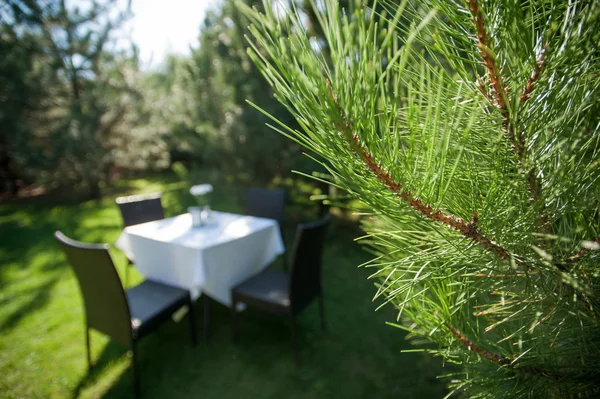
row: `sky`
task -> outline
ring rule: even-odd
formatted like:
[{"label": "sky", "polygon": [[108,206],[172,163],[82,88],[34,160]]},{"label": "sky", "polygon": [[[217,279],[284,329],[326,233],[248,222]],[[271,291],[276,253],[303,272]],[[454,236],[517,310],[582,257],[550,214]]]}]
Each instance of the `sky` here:
[{"label": "sky", "polygon": [[139,48],[142,65],[148,67],[159,65],[167,54],[189,54],[189,45],[197,46],[197,41],[200,26],[208,9],[217,4],[219,0],[132,0],[132,8],[133,16],[124,27],[134,42]]}]

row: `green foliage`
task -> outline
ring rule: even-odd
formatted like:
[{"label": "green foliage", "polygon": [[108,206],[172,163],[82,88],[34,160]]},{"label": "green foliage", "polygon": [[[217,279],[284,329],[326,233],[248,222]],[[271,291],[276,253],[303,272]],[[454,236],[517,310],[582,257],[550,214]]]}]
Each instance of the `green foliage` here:
[{"label": "green foliage", "polygon": [[137,77],[137,63],[135,52],[111,50],[114,31],[128,15],[128,10],[118,7],[116,0],[94,1],[84,5],[53,2],[11,0],[0,8],[0,26],[2,37],[8,40],[0,47],[2,62],[2,77],[6,93],[1,94],[8,100],[2,104],[2,129],[0,133],[0,150],[4,174],[15,180],[9,188],[13,193],[18,180],[28,183],[77,187],[96,198],[100,193],[100,183],[105,180],[113,169],[127,165],[128,169],[141,169],[160,164],[164,159],[161,149],[151,137],[140,137],[136,128],[143,116],[140,92],[134,89]]},{"label": "green foliage", "polygon": [[20,38],[10,25],[0,23],[0,101],[1,105],[0,110],[0,193],[7,192],[14,194],[18,191],[19,181],[18,162],[11,150],[16,147],[22,147],[31,134],[29,125],[22,122],[27,116],[40,106],[42,88],[34,83],[40,79],[39,72],[35,70],[32,59],[37,51],[35,43],[36,37],[29,34],[23,34]]},{"label": "green foliage", "polygon": [[327,44],[319,47],[306,32],[300,13],[277,16],[267,2],[262,13],[239,4],[253,24],[250,55],[274,90],[277,98],[295,117],[301,130],[273,117],[275,129],[319,155],[334,184],[371,207],[372,215],[363,222],[369,237],[363,241],[377,257],[367,264],[373,271],[378,297],[398,308],[400,324],[417,343],[432,342],[437,347],[428,351],[462,366],[462,372],[452,375],[451,387],[472,397],[591,397],[599,388],[599,242],[600,146],[600,117],[599,2],[510,1],[426,1],[418,4],[382,2],[384,13],[363,6],[344,11],[335,0],[312,5]]}]

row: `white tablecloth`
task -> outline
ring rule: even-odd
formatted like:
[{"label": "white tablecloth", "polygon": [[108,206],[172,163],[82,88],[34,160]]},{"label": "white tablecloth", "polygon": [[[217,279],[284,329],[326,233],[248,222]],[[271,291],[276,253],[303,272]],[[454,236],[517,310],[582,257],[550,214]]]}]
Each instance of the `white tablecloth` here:
[{"label": "white tablecloth", "polygon": [[262,270],[285,250],[277,221],[268,219],[212,211],[210,225],[192,228],[192,219],[189,213],[166,219],[126,227],[115,245],[135,261],[135,266],[145,278],[188,289],[194,301],[203,292],[225,305],[230,306],[230,291],[235,285]]}]

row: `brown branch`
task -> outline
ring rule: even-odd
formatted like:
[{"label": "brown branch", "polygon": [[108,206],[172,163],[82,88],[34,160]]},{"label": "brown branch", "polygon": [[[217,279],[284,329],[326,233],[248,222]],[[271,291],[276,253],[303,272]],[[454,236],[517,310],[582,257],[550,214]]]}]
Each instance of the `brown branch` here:
[{"label": "brown branch", "polygon": [[[515,127],[511,124],[510,115],[505,99],[508,94],[508,88],[504,86],[501,74],[497,65],[495,57],[492,52],[491,45],[485,27],[483,15],[479,7],[477,0],[467,0],[468,5],[471,15],[471,20],[476,30],[476,38],[478,42],[477,46],[483,60],[483,64],[487,71],[492,90],[492,96],[488,95],[478,83],[478,85],[486,98],[487,98],[501,110],[504,119],[502,125],[513,150],[517,155],[517,159],[521,169],[525,168],[526,153],[525,138],[523,132],[515,132]],[[521,96],[521,102],[527,101],[542,70],[545,54],[544,50],[537,59],[536,66]],[[533,168],[526,172],[527,185],[532,197],[532,202],[539,197],[539,187],[536,177],[536,170]]]},{"label": "brown branch", "polygon": [[[523,134],[516,134],[514,128],[510,122],[510,116],[504,96],[508,94],[503,82],[495,57],[492,53],[491,46],[485,27],[483,15],[479,7],[477,0],[467,0],[468,5],[471,13],[471,20],[475,28],[476,32],[477,45],[489,78],[491,85],[492,91],[491,95],[486,92],[478,80],[478,86],[486,98],[498,107],[501,111],[504,119],[502,125],[513,149],[517,156],[519,164],[523,166],[525,158],[525,146]],[[527,176],[529,189],[533,193],[537,191],[537,185],[531,183],[535,181],[535,177]]]},{"label": "brown branch", "polygon": [[[506,135],[514,151],[517,155],[518,161],[522,168],[525,158],[525,149],[524,136],[521,134],[516,134],[513,126],[511,125],[510,116],[505,99],[505,95],[507,95],[507,89],[504,85],[495,57],[492,52],[490,42],[485,27],[483,15],[479,7],[477,0],[467,0],[468,5],[471,13],[471,20],[475,28],[476,32],[477,45],[489,78],[491,85],[492,91],[491,95],[487,94],[480,82],[478,80],[478,86],[486,98],[489,100],[501,110],[504,119],[502,124]],[[533,193],[537,191],[537,184],[531,185],[535,180],[535,176],[527,176],[529,189]]]},{"label": "brown branch", "polygon": [[538,80],[543,68],[546,54],[547,44],[546,46],[539,55],[536,60],[536,66],[527,82],[527,83],[520,97],[520,102],[523,103],[529,100],[531,94],[534,88],[534,83]]},{"label": "brown branch", "polygon": [[467,0],[472,17],[471,19],[477,31],[476,37],[478,41],[478,47],[483,60],[483,65],[486,67],[491,84],[495,105],[502,110],[505,115],[505,118],[508,118],[507,106],[504,98],[505,92],[499,70],[497,66],[495,58],[491,53],[491,47],[486,33],[483,15],[480,10],[476,0]]},{"label": "brown branch", "polygon": [[474,352],[480,355],[486,359],[491,361],[501,366],[507,366],[511,368],[514,367],[511,363],[511,360],[505,357],[490,352],[480,347],[471,341],[463,334],[459,331],[453,327],[447,322],[444,322],[444,326],[470,351]]},{"label": "brown branch", "polygon": [[517,370],[540,376],[548,377],[554,379],[559,379],[559,376],[556,375],[543,370],[537,367],[529,366],[520,366],[514,363],[512,359],[487,351],[471,341],[466,336],[446,322],[443,324],[468,350],[476,353],[488,360],[496,364],[513,370]]}]

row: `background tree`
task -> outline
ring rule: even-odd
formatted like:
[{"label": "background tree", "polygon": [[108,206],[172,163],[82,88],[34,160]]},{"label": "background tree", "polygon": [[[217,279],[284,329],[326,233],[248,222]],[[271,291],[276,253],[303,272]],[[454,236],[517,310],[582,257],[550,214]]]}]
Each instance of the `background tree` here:
[{"label": "background tree", "polygon": [[44,90],[43,86],[34,84],[40,80],[39,71],[34,70],[33,59],[39,51],[36,44],[36,36],[28,33],[18,35],[13,26],[3,19],[0,25],[0,105],[0,165],[0,193],[16,194],[21,183],[20,178],[22,174],[11,150],[24,138],[31,137],[30,126],[21,122],[41,106],[41,102]]},{"label": "background tree", "polygon": [[[116,46],[115,30],[128,15],[128,9],[119,8],[116,0],[98,1],[71,4],[64,1],[11,0],[0,9],[3,34],[10,39],[10,47],[4,47],[6,69],[2,71],[9,88],[15,88],[18,81],[25,82],[23,87],[31,90],[14,89],[3,108],[3,115],[12,121],[3,126],[4,153],[9,154],[11,170],[28,183],[79,187],[91,197],[99,197],[101,182],[105,180],[110,169],[119,161],[134,165],[149,157],[147,148],[139,145],[145,141],[136,137],[131,128],[136,115],[141,114],[140,95],[133,85],[137,75],[137,58],[135,51],[119,50]],[[135,162],[126,153],[136,153]]]},{"label": "background tree", "polygon": [[[374,209],[363,225],[369,237],[364,241],[377,257],[367,266],[374,268],[378,296],[399,309],[399,325],[418,343],[428,342],[424,349],[462,367],[451,379],[449,386],[472,397],[590,397],[599,391],[599,258],[600,126],[599,100],[600,68],[598,56],[600,5],[595,1],[519,1],[509,2],[468,0],[460,2],[426,1],[417,8],[383,1],[388,17],[365,7],[355,7],[352,13],[343,10],[335,0],[313,5],[331,60],[312,42],[299,15],[278,16],[266,2],[263,14],[238,3],[253,22],[250,54],[275,91],[277,97],[295,117],[302,130],[275,120],[278,131],[315,152],[332,177],[332,182]],[[411,25],[398,24],[402,17],[412,20]]]},{"label": "background tree", "polygon": [[277,177],[287,177],[294,168],[303,168],[300,146],[284,138],[270,135],[265,125],[269,119],[253,110],[246,100],[257,104],[279,118],[293,125],[295,121],[288,112],[273,96],[272,90],[246,53],[245,38],[248,22],[245,16],[241,15],[231,1],[225,1],[218,7],[208,12],[200,31],[197,48],[193,49],[191,59],[183,57],[171,58],[163,70],[156,72],[155,82],[161,81],[170,107],[164,111],[163,125],[168,133],[165,137],[173,159],[201,165],[241,184],[265,185]]}]

